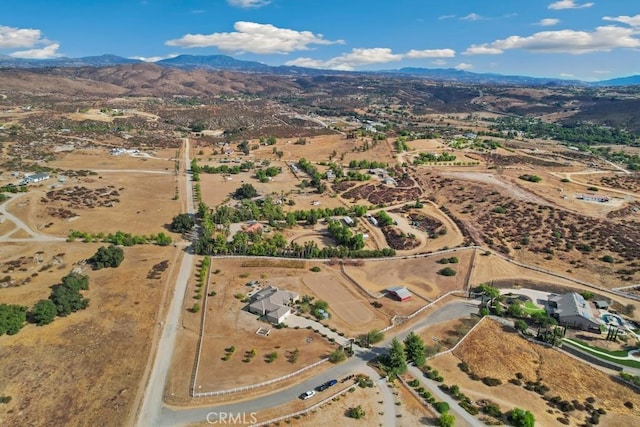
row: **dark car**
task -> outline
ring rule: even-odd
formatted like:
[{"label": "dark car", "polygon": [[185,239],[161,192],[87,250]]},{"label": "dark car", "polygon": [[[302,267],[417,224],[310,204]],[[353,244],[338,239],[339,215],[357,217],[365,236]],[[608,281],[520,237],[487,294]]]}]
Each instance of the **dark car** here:
[{"label": "dark car", "polygon": [[329,381],[328,381],[317,387],[316,388],[317,391],[323,391],[336,384],[337,384],[337,380],[333,379]]}]

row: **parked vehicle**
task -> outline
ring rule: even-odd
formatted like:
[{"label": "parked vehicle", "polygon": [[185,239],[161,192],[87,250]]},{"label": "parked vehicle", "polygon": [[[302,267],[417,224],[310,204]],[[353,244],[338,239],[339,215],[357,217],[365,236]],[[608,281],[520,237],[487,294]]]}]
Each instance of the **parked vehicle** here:
[{"label": "parked vehicle", "polygon": [[314,396],[315,396],[316,392],[314,390],[310,390],[300,395],[300,397],[302,400],[306,400]]},{"label": "parked vehicle", "polygon": [[336,384],[337,384],[337,380],[336,379],[332,379],[332,380],[326,382],[317,387],[316,388],[317,391],[323,391]]}]

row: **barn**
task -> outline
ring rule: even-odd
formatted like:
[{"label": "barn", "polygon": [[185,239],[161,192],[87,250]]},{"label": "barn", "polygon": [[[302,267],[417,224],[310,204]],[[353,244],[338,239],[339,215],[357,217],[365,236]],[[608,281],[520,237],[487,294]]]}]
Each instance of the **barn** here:
[{"label": "barn", "polygon": [[395,286],[386,289],[387,292],[392,295],[398,300],[401,301],[405,301],[410,300],[412,296],[410,292],[404,287],[399,286]]}]

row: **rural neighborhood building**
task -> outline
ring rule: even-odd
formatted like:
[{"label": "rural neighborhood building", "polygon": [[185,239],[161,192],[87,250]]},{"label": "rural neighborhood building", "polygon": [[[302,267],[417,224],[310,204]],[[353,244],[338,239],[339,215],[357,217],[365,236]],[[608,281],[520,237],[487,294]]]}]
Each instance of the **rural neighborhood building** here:
[{"label": "rural neighborhood building", "polygon": [[405,301],[410,300],[412,296],[410,292],[406,289],[406,287],[399,286],[396,286],[388,288],[385,290],[392,295],[400,301]]},{"label": "rural neighborhood building", "polygon": [[344,216],[342,219],[345,224],[346,225],[350,227],[354,226],[354,222],[352,218],[348,216]]},{"label": "rural neighborhood building", "polygon": [[247,233],[256,233],[263,230],[263,226],[261,223],[255,222],[245,227],[244,231]]},{"label": "rural neighborhood building", "polygon": [[37,173],[32,175],[26,176],[21,180],[20,185],[24,185],[41,182],[42,181],[50,179],[50,175],[47,173]]},{"label": "rural neighborhood building", "polygon": [[609,302],[604,300],[595,300],[594,303],[597,309],[602,310],[606,310],[609,306]]},{"label": "rural neighborhood building", "polygon": [[589,305],[582,295],[575,292],[571,292],[563,295],[550,295],[548,299],[548,314],[557,319],[561,325],[569,326],[585,330],[599,330],[602,322],[595,317]]},{"label": "rural neighborhood building", "polygon": [[255,294],[251,299],[252,301],[248,307],[249,312],[261,316],[265,316],[268,321],[274,324],[282,323],[291,312],[292,309],[290,305],[298,301],[299,295],[293,292],[281,290],[272,286],[268,286]]},{"label": "rural neighborhood building", "polygon": [[579,195],[577,198],[580,200],[595,202],[606,203],[610,201],[610,197],[606,195],[602,196],[594,195]]}]

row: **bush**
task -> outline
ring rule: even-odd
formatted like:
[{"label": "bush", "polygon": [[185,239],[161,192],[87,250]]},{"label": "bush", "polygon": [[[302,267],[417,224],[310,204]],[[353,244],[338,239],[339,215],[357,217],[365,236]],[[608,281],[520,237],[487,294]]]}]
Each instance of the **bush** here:
[{"label": "bush", "polygon": [[445,267],[445,268],[439,270],[438,273],[439,274],[443,276],[455,276],[457,271],[449,267]]},{"label": "bush", "polygon": [[122,248],[111,245],[107,247],[101,247],[88,261],[93,264],[94,269],[98,270],[103,268],[110,267],[115,268],[119,266],[124,259],[124,252]]},{"label": "bush", "polygon": [[486,385],[492,387],[497,386],[502,384],[502,382],[500,379],[488,377],[484,377],[483,379],[482,377],[482,382]]},{"label": "bush", "polygon": [[449,404],[446,402],[436,402],[433,406],[436,411],[441,414],[448,412],[450,408]]},{"label": "bush", "polygon": [[348,410],[348,416],[355,419],[359,419],[364,418],[366,414],[364,410],[361,405],[356,406],[358,407],[353,407]]},{"label": "bush", "polygon": [[321,268],[319,266],[315,266],[311,268],[310,271],[315,272],[320,272],[321,270]]}]

